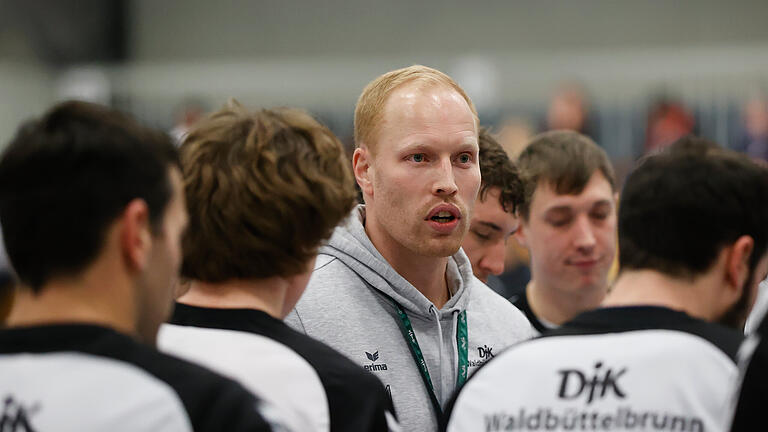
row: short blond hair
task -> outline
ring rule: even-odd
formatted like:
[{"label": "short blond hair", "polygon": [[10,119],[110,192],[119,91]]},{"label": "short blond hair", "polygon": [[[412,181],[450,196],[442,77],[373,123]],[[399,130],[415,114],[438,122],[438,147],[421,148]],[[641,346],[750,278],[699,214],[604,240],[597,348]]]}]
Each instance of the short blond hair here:
[{"label": "short blond hair", "polygon": [[354,117],[354,138],[356,147],[360,147],[364,143],[370,150],[383,115],[384,107],[389,96],[398,88],[408,83],[417,82],[427,87],[440,86],[446,86],[456,91],[467,103],[475,120],[475,124],[479,125],[478,115],[475,106],[464,90],[450,77],[444,73],[432,68],[421,65],[413,65],[408,67],[388,72],[371,81],[364,89],[357,102]]}]

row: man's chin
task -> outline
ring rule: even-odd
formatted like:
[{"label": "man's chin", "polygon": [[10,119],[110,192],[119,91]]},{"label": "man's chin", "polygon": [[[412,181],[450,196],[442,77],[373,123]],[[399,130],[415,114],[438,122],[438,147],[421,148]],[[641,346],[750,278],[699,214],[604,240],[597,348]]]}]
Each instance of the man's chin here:
[{"label": "man's chin", "polygon": [[440,241],[436,241],[434,240],[421,245],[417,249],[417,253],[424,256],[439,258],[444,258],[452,256],[457,253],[461,246],[460,242],[454,241],[450,241],[447,239]]}]

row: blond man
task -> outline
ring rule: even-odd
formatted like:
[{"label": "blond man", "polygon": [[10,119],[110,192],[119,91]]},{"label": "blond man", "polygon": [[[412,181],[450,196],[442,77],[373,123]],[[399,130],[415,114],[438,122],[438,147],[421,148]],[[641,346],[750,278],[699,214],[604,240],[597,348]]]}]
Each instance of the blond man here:
[{"label": "blond man", "polygon": [[528,337],[532,331],[523,314],[473,276],[470,262],[460,248],[468,227],[480,185],[478,158],[478,118],[473,103],[457,83],[441,72],[424,66],[413,66],[384,74],[371,82],[363,91],[355,110],[355,149],[352,169],[365,201],[335,231],[327,245],[322,247],[306,293],[289,318],[290,325],[331,345],[378,376],[388,388],[403,430],[428,431],[437,430],[437,419],[451,395],[475,369],[505,347]]}]

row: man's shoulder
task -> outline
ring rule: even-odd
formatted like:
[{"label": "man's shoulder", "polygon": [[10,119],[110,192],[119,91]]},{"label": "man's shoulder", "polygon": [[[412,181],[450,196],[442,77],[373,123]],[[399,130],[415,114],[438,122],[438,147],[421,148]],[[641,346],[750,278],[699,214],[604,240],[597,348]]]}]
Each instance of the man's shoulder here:
[{"label": "man's shoulder", "polygon": [[526,338],[533,336],[533,332],[530,323],[523,313],[511,303],[482,282],[478,279],[473,277],[469,304],[468,309],[473,316],[475,320],[482,319],[486,321],[497,322],[507,327],[511,326],[522,330],[525,334]]},{"label": "man's shoulder", "polygon": [[322,253],[317,256],[316,263],[306,289],[306,293],[311,295],[325,292],[334,293],[341,289],[354,286],[361,284],[361,277],[345,264],[337,257],[327,254]]},{"label": "man's shoulder", "polygon": [[285,331],[274,339],[285,345],[307,361],[316,371],[318,375],[325,384],[329,380],[338,380],[337,386],[360,387],[377,387],[381,386],[379,381],[372,375],[353,362],[337,350],[323,342],[290,328],[286,327]]},{"label": "man's shoulder", "polygon": [[[72,392],[78,391],[98,400],[93,405],[109,399],[110,407],[126,412],[149,410],[134,426],[135,430],[144,430],[143,426],[155,424],[149,428],[155,430],[164,415],[166,421],[178,421],[181,410],[194,431],[218,430],[222,425],[233,430],[270,430],[259,413],[256,398],[234,382],[205,369],[177,358],[159,352],[126,336],[108,329],[84,325],[62,325],[24,331],[18,334],[39,339],[44,330],[51,342],[31,342],[21,351],[33,356],[35,362],[31,359],[23,364],[20,373],[26,389],[34,389],[38,383],[48,380],[47,385],[69,388],[67,381],[81,378],[85,381],[72,388]],[[48,404],[53,404],[66,411],[67,400],[53,400],[55,395],[47,394]],[[108,421],[113,408],[105,409],[98,415]],[[7,355],[13,362],[13,351],[5,350],[0,356]],[[62,369],[71,371],[64,376],[57,373]],[[7,372],[14,366],[12,362],[9,367],[0,367]],[[70,411],[74,413],[82,407],[73,407]],[[73,393],[72,401],[81,400]],[[89,408],[99,410],[95,405]],[[45,378],[53,372],[53,377]]]},{"label": "man's shoulder", "polygon": [[233,428],[230,430],[246,430],[251,427],[257,427],[257,430],[269,430],[269,427],[258,412],[258,399],[238,383],[201,366],[141,344],[137,343],[119,359],[126,361],[141,368],[173,388],[187,410],[195,430],[215,430],[219,428]]},{"label": "man's shoulder", "polygon": [[[461,430],[486,415],[490,416],[503,412],[509,405],[528,411],[543,407],[555,414],[565,403],[591,405],[596,411],[620,400],[632,411],[643,412],[656,409],[660,401],[668,407],[706,422],[709,429],[725,415],[725,402],[737,380],[738,368],[714,343],[690,332],[665,328],[647,328],[627,331],[593,332],[552,335],[523,342],[503,351],[477,370],[453,401],[448,413],[454,426],[448,430]],[[588,391],[587,382],[610,384],[612,393],[607,393],[603,386],[600,393]],[[520,421],[516,411],[507,411],[502,421]],[[529,389],[547,389],[532,393]]]}]

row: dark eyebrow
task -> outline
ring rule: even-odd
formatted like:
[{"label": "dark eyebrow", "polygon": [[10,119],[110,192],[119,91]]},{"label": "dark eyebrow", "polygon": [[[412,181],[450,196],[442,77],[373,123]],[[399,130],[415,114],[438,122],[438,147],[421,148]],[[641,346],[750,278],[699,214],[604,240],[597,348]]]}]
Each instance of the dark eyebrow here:
[{"label": "dark eyebrow", "polygon": [[548,209],[545,211],[545,215],[564,215],[562,214],[568,215],[572,213],[573,211],[571,207],[569,206],[556,206],[558,207],[553,207]]},{"label": "dark eyebrow", "polygon": [[602,200],[593,204],[592,208],[595,208],[603,206],[611,206],[611,202],[608,200]]},{"label": "dark eyebrow", "polygon": [[501,231],[503,230],[499,226],[493,223],[484,221],[479,221],[478,224],[485,226],[496,231],[502,232]]}]

